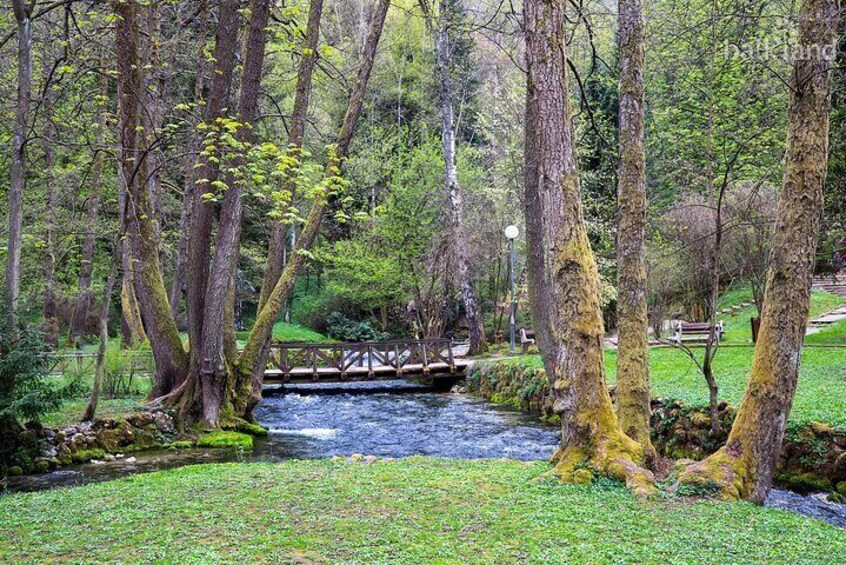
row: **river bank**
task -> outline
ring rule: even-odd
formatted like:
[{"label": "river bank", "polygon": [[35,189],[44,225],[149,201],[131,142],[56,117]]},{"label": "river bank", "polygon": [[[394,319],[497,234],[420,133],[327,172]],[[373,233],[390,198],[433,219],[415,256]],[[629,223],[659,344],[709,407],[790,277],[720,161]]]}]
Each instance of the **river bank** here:
[{"label": "river bank", "polygon": [[621,485],[600,482],[586,486],[566,485],[543,475],[550,468],[546,462],[455,460],[416,458],[354,462],[325,460],[191,466],[103,483],[31,494],[16,494],[0,498],[0,563],[148,563],[164,560],[182,563],[422,563],[500,564],[521,563],[834,563],[846,561],[846,532],[787,512],[740,503],[721,503],[676,498],[640,503]]},{"label": "river bank", "polygon": [[[831,500],[838,503],[846,502],[846,429],[823,422],[801,422],[791,421],[788,426],[777,469],[776,483],[799,493],[827,492]],[[678,400],[657,397],[652,403],[653,412],[651,422],[653,443],[661,454],[672,459],[701,459],[715,451],[724,444],[736,413],[736,408],[724,402],[719,407],[720,429],[716,434],[711,433],[707,407]],[[466,379],[466,385],[469,392],[497,403],[533,414],[548,422],[556,422],[557,418],[552,409],[552,397],[550,385],[542,366],[513,362],[498,363],[477,363]]]}]

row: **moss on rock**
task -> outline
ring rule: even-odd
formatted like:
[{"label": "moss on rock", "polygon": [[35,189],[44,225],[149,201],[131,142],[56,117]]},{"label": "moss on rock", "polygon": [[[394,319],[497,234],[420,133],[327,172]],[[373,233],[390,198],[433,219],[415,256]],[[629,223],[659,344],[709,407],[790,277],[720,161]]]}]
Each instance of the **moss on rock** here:
[{"label": "moss on rock", "polygon": [[105,455],[105,450],[98,448],[90,448],[92,449],[79,450],[72,454],[71,458],[73,463],[80,464],[88,462],[94,459],[102,459]]},{"label": "moss on rock", "polygon": [[230,426],[223,428],[226,430],[238,432],[256,437],[266,437],[268,434],[268,430],[259,425],[241,420],[238,421],[238,422]]}]

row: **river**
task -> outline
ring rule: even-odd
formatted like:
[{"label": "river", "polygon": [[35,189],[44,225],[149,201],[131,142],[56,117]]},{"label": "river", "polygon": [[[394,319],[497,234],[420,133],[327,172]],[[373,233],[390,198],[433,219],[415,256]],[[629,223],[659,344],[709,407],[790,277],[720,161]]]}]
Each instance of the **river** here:
[{"label": "river", "polygon": [[[528,415],[467,395],[436,393],[425,387],[400,380],[378,383],[355,383],[340,385],[301,385],[288,387],[284,392],[269,390],[255,413],[258,421],[269,430],[268,438],[257,438],[252,453],[242,453],[232,450],[210,450],[154,451],[135,454],[109,462],[87,464],[50,473],[9,479],[8,491],[32,491],[108,480],[124,476],[194,464],[233,461],[259,461],[268,462],[362,454],[383,457],[405,457],[415,455],[456,458],[505,458],[525,460],[546,460],[558,444],[558,430]],[[766,505],[801,513],[846,528],[846,506],[827,502],[823,496],[805,496],[774,489]]]}]

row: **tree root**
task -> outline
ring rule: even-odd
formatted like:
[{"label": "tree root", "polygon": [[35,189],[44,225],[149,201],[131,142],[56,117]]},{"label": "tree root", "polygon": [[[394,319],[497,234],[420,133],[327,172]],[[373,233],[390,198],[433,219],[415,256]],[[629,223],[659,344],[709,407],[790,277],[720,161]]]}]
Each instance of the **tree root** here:
[{"label": "tree root", "polygon": [[680,472],[677,483],[671,489],[674,493],[680,486],[685,485],[718,494],[722,499],[729,500],[750,499],[750,493],[746,485],[745,464],[741,457],[733,455],[726,446],[719,450],[702,461],[695,462],[689,465]]},{"label": "tree root", "polygon": [[161,408],[171,403],[181,395],[185,388],[187,382],[184,382],[173,390],[165,395],[154,398],[148,401],[146,404],[149,409],[156,409]]},{"label": "tree root", "polygon": [[648,498],[658,492],[653,473],[640,465],[644,459],[643,449],[640,445],[621,433],[613,433],[595,437],[592,441],[590,447],[575,445],[560,448],[553,456],[552,460],[555,466],[551,472],[563,481],[578,484],[586,484],[592,481],[595,474],[623,481],[632,492],[640,498]]}]

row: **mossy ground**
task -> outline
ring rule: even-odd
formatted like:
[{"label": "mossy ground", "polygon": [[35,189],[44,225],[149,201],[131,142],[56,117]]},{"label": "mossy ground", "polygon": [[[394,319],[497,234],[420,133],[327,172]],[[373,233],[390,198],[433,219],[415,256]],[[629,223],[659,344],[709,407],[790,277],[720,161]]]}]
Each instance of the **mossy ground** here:
[{"label": "mossy ground", "polygon": [[368,563],[510,564],[515,563],[846,563],[846,533],[816,520],[744,503],[721,503],[675,499],[639,502],[622,486],[604,481],[587,485],[568,485],[543,476],[550,464],[490,461],[460,461],[414,458],[368,464],[326,461],[303,461],[280,464],[236,464],[195,466],[94,485],[0,498],[0,563]]},{"label": "mossy ground", "polygon": [[203,435],[198,438],[197,443],[197,447],[213,448],[236,447],[246,449],[252,449],[253,445],[253,436],[239,432],[218,430]]}]

